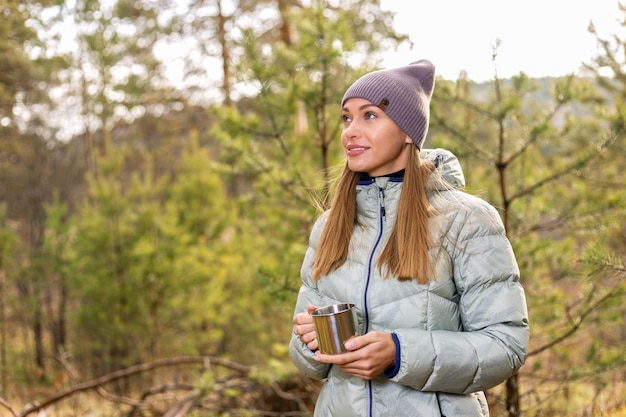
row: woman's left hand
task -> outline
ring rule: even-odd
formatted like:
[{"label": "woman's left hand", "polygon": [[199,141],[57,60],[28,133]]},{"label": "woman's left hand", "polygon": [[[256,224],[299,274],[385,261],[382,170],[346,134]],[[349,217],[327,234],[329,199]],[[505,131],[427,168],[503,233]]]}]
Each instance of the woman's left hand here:
[{"label": "woman's left hand", "polygon": [[368,380],[372,379],[391,367],[395,364],[396,350],[395,344],[390,333],[374,331],[361,336],[356,336],[346,341],[344,345],[349,352],[337,354],[323,354],[318,351],[315,354],[315,359],[321,362],[333,364],[340,367],[346,373]]}]

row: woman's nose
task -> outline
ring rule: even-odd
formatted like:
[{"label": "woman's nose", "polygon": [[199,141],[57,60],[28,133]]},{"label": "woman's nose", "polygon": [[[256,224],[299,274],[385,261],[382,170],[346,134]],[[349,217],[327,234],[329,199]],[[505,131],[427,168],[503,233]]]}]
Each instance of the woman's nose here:
[{"label": "woman's nose", "polygon": [[344,126],[343,133],[347,138],[355,137],[357,136],[360,130],[358,123],[354,120],[353,119],[350,123]]}]

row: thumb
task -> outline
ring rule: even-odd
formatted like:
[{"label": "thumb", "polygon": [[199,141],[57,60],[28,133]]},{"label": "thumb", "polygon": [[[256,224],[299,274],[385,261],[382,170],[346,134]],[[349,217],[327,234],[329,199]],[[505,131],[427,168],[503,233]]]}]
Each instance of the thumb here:
[{"label": "thumb", "polygon": [[364,336],[360,336],[356,335],[357,336],[353,336],[344,342],[344,345],[347,350],[352,351],[356,350],[368,344],[365,335]]}]

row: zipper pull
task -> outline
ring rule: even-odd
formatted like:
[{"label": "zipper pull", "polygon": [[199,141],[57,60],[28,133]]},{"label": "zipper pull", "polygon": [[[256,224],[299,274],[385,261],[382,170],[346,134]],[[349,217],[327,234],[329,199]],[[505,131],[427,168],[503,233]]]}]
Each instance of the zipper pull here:
[{"label": "zipper pull", "polygon": [[384,193],[384,189],[380,188],[379,187],[380,205],[380,209],[383,219],[385,219],[386,215],[386,213],[384,201],[385,196]]}]

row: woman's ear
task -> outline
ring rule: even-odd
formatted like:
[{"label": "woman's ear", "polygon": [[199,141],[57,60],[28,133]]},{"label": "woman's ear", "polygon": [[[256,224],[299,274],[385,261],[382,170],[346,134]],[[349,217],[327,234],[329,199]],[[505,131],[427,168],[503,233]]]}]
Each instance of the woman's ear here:
[{"label": "woman's ear", "polygon": [[412,144],[414,143],[411,138],[407,135],[405,135],[405,142],[403,143],[408,144]]}]

